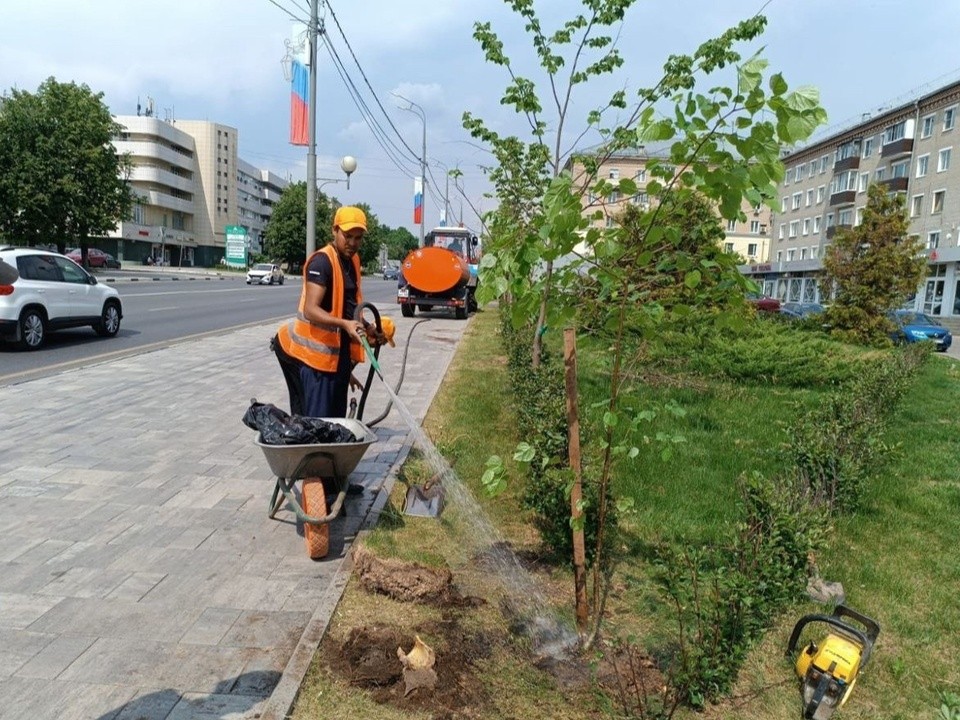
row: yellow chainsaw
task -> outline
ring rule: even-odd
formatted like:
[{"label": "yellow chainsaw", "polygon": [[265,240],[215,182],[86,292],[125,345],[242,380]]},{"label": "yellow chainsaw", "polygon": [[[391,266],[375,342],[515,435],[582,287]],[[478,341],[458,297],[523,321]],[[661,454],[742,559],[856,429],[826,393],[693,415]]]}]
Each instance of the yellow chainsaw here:
[{"label": "yellow chainsaw", "polygon": [[808,642],[796,659],[795,669],[799,678],[803,707],[802,717],[806,720],[828,720],[848,699],[859,675],[868,661],[880,629],[877,622],[843,605],[838,605],[832,615],[813,614],[802,617],[793,629],[786,652],[788,656],[795,652],[800,635],[809,623],[822,623],[829,626],[825,637],[818,642]]}]

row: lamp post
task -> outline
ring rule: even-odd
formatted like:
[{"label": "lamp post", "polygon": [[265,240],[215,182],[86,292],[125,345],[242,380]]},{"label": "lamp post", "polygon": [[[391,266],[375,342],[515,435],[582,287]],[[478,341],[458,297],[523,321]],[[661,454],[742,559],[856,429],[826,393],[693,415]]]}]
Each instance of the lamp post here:
[{"label": "lamp post", "polygon": [[393,93],[395,96],[408,103],[410,107],[400,108],[416,114],[420,119],[422,124],[422,148],[420,160],[421,178],[422,187],[421,196],[420,239],[420,246],[423,247],[425,234],[425,202],[427,191],[426,166],[426,123],[425,112],[421,106],[405,97],[397,93]]}]

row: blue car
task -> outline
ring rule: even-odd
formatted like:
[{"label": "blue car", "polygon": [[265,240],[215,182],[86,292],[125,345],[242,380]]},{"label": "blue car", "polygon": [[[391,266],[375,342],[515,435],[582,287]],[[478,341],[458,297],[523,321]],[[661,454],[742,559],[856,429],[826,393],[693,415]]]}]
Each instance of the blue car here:
[{"label": "blue car", "polygon": [[891,339],[897,344],[931,341],[935,343],[937,352],[945,352],[952,344],[952,334],[934,318],[920,312],[909,310],[900,310],[892,313],[888,316],[895,325],[895,329],[891,335]]}]

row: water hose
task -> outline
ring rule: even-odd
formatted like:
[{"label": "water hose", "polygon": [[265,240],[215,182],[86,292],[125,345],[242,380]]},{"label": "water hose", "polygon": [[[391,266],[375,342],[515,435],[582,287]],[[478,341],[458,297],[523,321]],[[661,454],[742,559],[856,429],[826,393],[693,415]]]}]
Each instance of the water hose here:
[{"label": "water hose", "polygon": [[[361,341],[371,365],[369,372],[361,393],[361,397],[356,410],[356,419],[362,421],[362,415],[368,393],[375,373],[383,383],[388,384],[382,374],[378,359],[380,347],[372,348],[363,336]],[[398,394],[403,383],[408,356],[411,336],[416,327],[422,323],[430,321],[425,318],[417,321],[409,330],[401,363],[400,375],[393,390],[394,394]],[[363,309],[370,309],[374,318],[374,323],[378,333],[382,331],[382,326],[379,312],[373,304],[365,302],[358,305],[355,315],[355,321],[362,322]],[[392,408],[393,402],[392,396],[382,413],[371,421],[364,423],[369,427],[375,426],[387,416]]]}]

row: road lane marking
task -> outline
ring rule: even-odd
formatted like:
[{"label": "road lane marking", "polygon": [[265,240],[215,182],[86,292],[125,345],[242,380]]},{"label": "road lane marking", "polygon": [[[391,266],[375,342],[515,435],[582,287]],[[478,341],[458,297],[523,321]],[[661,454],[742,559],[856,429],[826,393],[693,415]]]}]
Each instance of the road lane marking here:
[{"label": "road lane marking", "polygon": [[173,310],[179,309],[179,306],[167,306],[169,307],[151,308],[147,309],[147,312],[155,312]]}]

